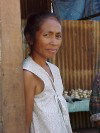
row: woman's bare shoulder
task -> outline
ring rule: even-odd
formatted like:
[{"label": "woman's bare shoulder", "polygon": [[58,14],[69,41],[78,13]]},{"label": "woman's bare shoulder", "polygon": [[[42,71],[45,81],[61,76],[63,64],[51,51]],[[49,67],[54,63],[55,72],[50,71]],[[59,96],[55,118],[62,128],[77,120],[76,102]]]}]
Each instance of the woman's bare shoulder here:
[{"label": "woman's bare shoulder", "polygon": [[29,86],[33,85],[31,86],[36,87],[37,81],[36,75],[33,73],[27,70],[25,70],[23,71],[24,75],[24,81],[28,87],[29,84]]},{"label": "woman's bare shoulder", "polygon": [[24,77],[28,78],[29,81],[29,79],[32,80],[36,81],[37,79],[37,75],[36,75],[33,73],[27,70],[23,70],[24,74]]}]

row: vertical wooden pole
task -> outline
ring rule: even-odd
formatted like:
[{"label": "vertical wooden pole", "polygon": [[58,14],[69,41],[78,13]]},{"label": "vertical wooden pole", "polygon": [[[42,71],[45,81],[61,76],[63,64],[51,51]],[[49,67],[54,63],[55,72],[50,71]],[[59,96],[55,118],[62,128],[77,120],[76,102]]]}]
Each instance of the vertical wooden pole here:
[{"label": "vertical wooden pole", "polygon": [[2,115],[2,125],[3,133],[25,133],[25,113],[24,94],[23,77],[22,66],[23,54],[22,49],[21,30],[21,26],[20,7],[20,0],[1,0],[1,4],[0,9],[1,10],[0,17],[0,28],[1,26],[0,35],[1,40],[0,49],[1,49],[0,68],[1,73],[0,78],[1,82],[0,83],[0,93],[2,94],[0,99],[2,100],[2,107],[1,111]]},{"label": "vertical wooden pole", "polygon": [[[0,14],[0,133],[4,132],[2,130],[2,96],[1,83],[2,78],[1,77],[1,11]],[[1,6],[1,1],[0,3],[0,8]]]}]

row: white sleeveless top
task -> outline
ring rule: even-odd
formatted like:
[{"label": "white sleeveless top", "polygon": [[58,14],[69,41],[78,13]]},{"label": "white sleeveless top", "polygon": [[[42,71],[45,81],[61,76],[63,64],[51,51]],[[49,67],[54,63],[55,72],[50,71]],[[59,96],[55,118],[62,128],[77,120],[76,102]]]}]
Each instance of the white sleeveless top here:
[{"label": "white sleeveless top", "polygon": [[48,62],[47,63],[52,73],[54,80],[54,82],[51,78],[48,73],[29,56],[28,58],[24,60],[23,65],[23,69],[25,69],[33,73],[39,77],[44,83],[44,89],[40,94],[36,95],[35,94],[34,101],[34,110],[33,110],[31,126],[30,131],[32,133],[72,133],[71,127],[70,124],[69,116],[67,106],[67,104],[65,100],[62,95],[63,91],[63,87],[61,78],[60,73],[58,67]]}]

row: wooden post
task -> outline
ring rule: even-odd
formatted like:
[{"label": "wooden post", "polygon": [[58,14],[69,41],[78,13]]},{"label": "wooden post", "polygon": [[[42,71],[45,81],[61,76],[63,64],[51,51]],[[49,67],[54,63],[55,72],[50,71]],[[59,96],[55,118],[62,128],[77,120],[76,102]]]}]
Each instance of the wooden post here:
[{"label": "wooden post", "polygon": [[22,65],[23,55],[22,48],[21,29],[21,24],[20,5],[20,0],[0,0],[1,4],[0,5],[0,41],[0,87],[0,107],[3,107],[1,108],[0,109],[0,122],[1,128],[3,131],[1,130],[0,133],[25,133],[25,113],[24,94],[23,75]]},{"label": "wooden post", "polygon": [[[2,78],[1,77],[1,13],[0,16],[0,133],[4,132],[2,130],[2,96],[1,83]],[[1,4],[0,6],[1,8]]]}]

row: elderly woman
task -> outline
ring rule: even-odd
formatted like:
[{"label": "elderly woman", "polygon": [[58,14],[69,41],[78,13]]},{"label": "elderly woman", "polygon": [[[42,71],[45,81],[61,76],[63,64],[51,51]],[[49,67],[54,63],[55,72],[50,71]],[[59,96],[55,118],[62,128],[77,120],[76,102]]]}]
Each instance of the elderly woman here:
[{"label": "elderly woman", "polygon": [[47,59],[49,59],[55,56],[61,45],[62,39],[62,32],[61,25],[59,20],[54,14],[50,13],[41,13],[36,15],[32,14],[28,19],[25,28],[24,32],[25,36],[30,48],[30,55],[24,60],[23,65],[24,74],[25,92],[26,112],[26,133],[72,133],[67,106],[66,107],[66,102],[62,95],[63,91],[63,87],[60,74],[58,67],[53,64],[49,62],[47,62]]},{"label": "elderly woman", "polygon": [[91,117],[90,118],[93,123],[98,127],[100,128],[100,73],[98,74],[97,74],[94,80],[92,89],[92,93],[90,99],[90,109]]}]

